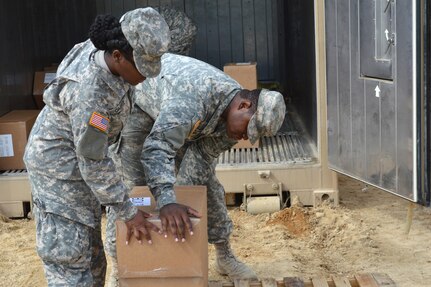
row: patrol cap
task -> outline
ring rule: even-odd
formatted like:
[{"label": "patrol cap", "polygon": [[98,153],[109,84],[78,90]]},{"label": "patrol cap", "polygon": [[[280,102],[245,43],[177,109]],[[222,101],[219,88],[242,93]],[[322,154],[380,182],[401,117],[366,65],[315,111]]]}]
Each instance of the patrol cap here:
[{"label": "patrol cap", "polygon": [[174,9],[167,7],[158,7],[160,8],[155,8],[165,20],[169,27],[171,40],[169,47],[169,52],[182,55],[189,55],[192,45],[197,33],[197,27],[189,17],[182,11]]},{"label": "patrol cap", "polygon": [[265,136],[270,136],[275,135],[280,128],[284,120],[286,108],[285,103],[283,97],[279,92],[262,89],[259,95],[259,97],[256,111],[250,120],[248,125],[247,132],[248,138],[253,145],[260,137]]},{"label": "patrol cap", "polygon": [[122,32],[133,49],[133,56],[137,70],[145,77],[155,77],[160,73],[161,67],[161,57],[168,49],[170,42],[170,37],[169,28],[162,16],[155,9],[147,7],[149,8],[139,8],[128,12],[123,15],[120,20]]}]

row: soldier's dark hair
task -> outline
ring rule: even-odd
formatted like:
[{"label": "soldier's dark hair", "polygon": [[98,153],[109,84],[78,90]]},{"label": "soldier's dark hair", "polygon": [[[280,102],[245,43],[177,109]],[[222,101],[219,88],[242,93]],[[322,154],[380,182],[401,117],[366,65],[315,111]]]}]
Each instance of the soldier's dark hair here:
[{"label": "soldier's dark hair", "polygon": [[98,15],[95,19],[89,30],[89,37],[94,46],[99,50],[107,51],[111,54],[114,50],[118,50],[123,53],[126,58],[130,61],[133,59],[133,50],[124,35],[122,31],[121,26],[118,19],[112,15],[106,14],[104,15]]},{"label": "soldier's dark hair", "polygon": [[243,99],[249,100],[251,102],[252,106],[250,110],[250,112],[254,113],[256,111],[259,97],[261,90],[262,89],[258,89],[250,90],[244,89],[240,91],[239,96]]}]

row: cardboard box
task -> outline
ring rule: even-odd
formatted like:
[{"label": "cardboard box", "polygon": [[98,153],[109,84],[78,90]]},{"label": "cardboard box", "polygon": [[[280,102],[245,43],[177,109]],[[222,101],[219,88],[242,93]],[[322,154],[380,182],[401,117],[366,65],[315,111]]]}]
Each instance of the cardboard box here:
[{"label": "cardboard box", "polygon": [[38,109],[42,109],[45,104],[44,105],[43,98],[43,93],[46,86],[55,78],[56,74],[55,68],[53,67],[48,67],[46,71],[39,71],[35,72],[34,78],[33,89],[33,96],[36,106]]},{"label": "cardboard box", "polygon": [[[256,62],[246,62],[244,63],[229,63],[224,66],[224,72],[230,76],[238,82],[244,89],[253,90],[258,88],[257,73]],[[259,147],[259,140],[253,146],[250,141],[246,140],[241,140],[232,148],[255,148]]]},{"label": "cardboard box", "polygon": [[23,159],[24,152],[28,137],[32,127],[40,111],[38,110],[14,110],[1,117],[0,118],[0,170],[5,170],[26,169]]},{"label": "cardboard box", "polygon": [[238,82],[244,89],[253,90],[258,88],[257,77],[257,73],[256,62],[248,62],[244,63],[227,63],[224,67],[224,72],[230,76]]},{"label": "cardboard box", "polygon": [[237,149],[242,148],[258,148],[260,140],[258,140],[254,143],[256,144],[250,144],[252,143],[248,140],[240,140],[232,147]]},{"label": "cardboard box", "polygon": [[[166,287],[208,287],[208,247],[207,224],[207,210],[206,187],[202,186],[176,186],[175,190],[178,203],[185,204],[199,211],[201,218],[191,218],[195,235],[186,237],[186,243],[176,243],[170,233],[167,239],[157,233],[151,232],[153,244],[149,245],[144,240],[142,245],[137,242],[135,238],[130,239],[129,245],[125,245],[125,241],[127,229],[125,223],[121,221],[116,221],[117,235],[117,252],[119,281],[121,287],[161,286]],[[155,201],[147,187],[135,187],[132,192],[131,199],[140,209],[154,214]],[[156,216],[148,220],[161,228],[160,219]]]}]

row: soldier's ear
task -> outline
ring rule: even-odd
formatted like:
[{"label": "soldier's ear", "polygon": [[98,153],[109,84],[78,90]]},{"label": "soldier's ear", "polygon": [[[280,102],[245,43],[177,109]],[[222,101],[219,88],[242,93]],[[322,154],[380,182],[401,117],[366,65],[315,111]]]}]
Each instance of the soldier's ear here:
[{"label": "soldier's ear", "polygon": [[123,57],[122,53],[118,50],[114,50],[111,55],[114,61],[114,62],[118,63],[121,59]]},{"label": "soldier's ear", "polygon": [[244,109],[248,109],[247,110],[251,108],[252,104],[251,101],[250,101],[246,99],[241,99],[241,101],[238,106],[238,110]]}]

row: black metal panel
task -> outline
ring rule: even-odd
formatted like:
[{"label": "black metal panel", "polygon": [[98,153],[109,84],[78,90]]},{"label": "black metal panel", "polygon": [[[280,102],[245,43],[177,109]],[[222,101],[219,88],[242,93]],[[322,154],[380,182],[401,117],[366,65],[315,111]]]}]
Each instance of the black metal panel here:
[{"label": "black metal panel", "polygon": [[225,64],[220,62],[220,44],[218,24],[218,9],[217,5],[218,5],[217,1],[209,0],[205,0],[205,7],[205,11],[204,15],[206,16],[207,24],[206,28],[207,28],[206,38],[208,54],[207,55],[207,62],[217,67],[221,67]]},{"label": "black metal panel", "polygon": [[228,63],[232,58],[232,42],[230,29],[231,25],[231,14],[229,5],[230,1],[228,0],[218,0],[218,6],[217,11],[219,20],[218,22],[219,36],[220,58],[220,63]]},{"label": "black metal panel", "polygon": [[[279,46],[279,37],[283,37],[282,32],[284,28],[284,22],[278,23],[278,13],[285,13],[278,8],[284,6],[283,1],[275,0],[222,0],[216,1],[208,0],[105,0],[103,4],[97,0],[98,14],[109,13],[118,16],[135,7],[152,7],[163,6],[174,7],[186,13],[196,24],[198,28],[197,36],[190,55],[222,69],[225,64],[231,62],[241,62],[256,61],[259,81],[282,81],[281,74],[284,67],[280,67],[280,53],[286,53]],[[312,19],[299,19],[305,25],[313,25]],[[305,1],[304,6],[313,6],[313,2]],[[303,38],[313,39],[309,34],[305,34]],[[290,1],[287,6],[295,6]],[[299,3],[302,1],[294,1]]]},{"label": "black metal panel", "polygon": [[[252,0],[242,0],[242,20],[243,24],[244,46],[244,59],[257,60],[256,55],[256,38],[257,36],[255,32],[254,2],[256,2]],[[257,74],[262,74],[259,69]],[[262,64],[258,63],[258,69]]]},{"label": "black metal panel", "polygon": [[61,60],[74,44],[85,39],[90,25],[96,14],[96,1],[78,0],[74,1],[62,0],[47,0],[43,1],[24,0],[20,1],[2,1],[0,12],[1,35],[2,43],[0,47],[1,54],[8,55],[0,58],[0,115],[14,109],[23,109],[36,108],[32,96],[34,72]]},{"label": "black metal panel", "polygon": [[206,62],[208,61],[207,30],[207,26],[205,6],[205,1],[193,1],[193,19],[197,25],[198,29],[196,38],[195,43],[196,47],[195,54],[191,56],[193,56]]},{"label": "black metal panel", "polygon": [[[231,25],[230,31],[232,40],[232,57],[229,62],[245,62],[244,55],[244,46],[245,41],[243,33],[243,20],[242,22],[243,15],[241,1],[230,1],[230,5]],[[258,63],[259,66],[262,63]],[[253,60],[252,58],[248,60]]]},{"label": "black metal panel", "polygon": [[431,21],[430,17],[431,13],[431,1],[425,1],[424,16],[423,14],[424,24],[424,97],[424,115],[425,119],[424,134],[424,154],[423,158],[424,164],[423,163],[424,169],[423,173],[424,175],[424,186],[421,198],[422,203],[431,206]]},{"label": "black metal panel", "polygon": [[[257,63],[269,63],[268,54],[269,47],[268,40],[268,31],[270,31],[267,26],[267,22],[265,17],[267,15],[266,11],[268,8],[265,1],[255,1],[254,12],[253,19],[255,19],[255,25],[254,34],[259,36],[254,38],[256,43],[256,56],[255,56]],[[269,78],[269,65],[258,65],[258,73],[262,75],[268,75],[265,77]],[[265,15],[263,18],[261,15]]]},{"label": "black metal panel", "polygon": [[125,11],[124,9],[124,5],[123,5],[125,1],[124,0],[120,1],[115,0],[111,0],[111,14],[119,18],[123,15]]},{"label": "black metal panel", "polygon": [[281,68],[286,71],[285,88],[287,95],[295,107],[303,122],[307,131],[315,143],[317,143],[317,104],[315,80],[315,58],[314,7],[312,1],[292,0],[284,7],[284,14],[283,18],[285,22],[285,49],[280,51],[286,51],[284,56],[286,57],[285,62],[281,62]]}]

